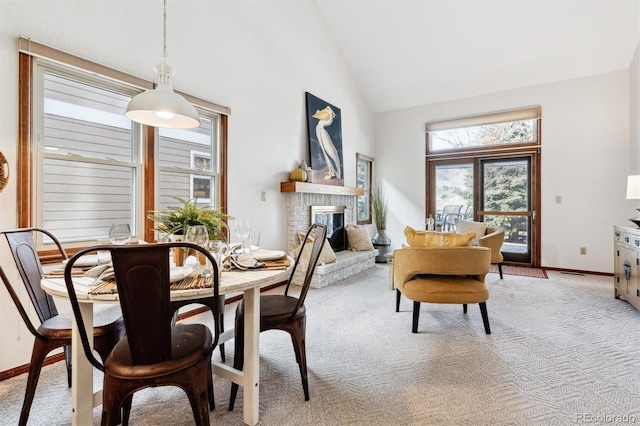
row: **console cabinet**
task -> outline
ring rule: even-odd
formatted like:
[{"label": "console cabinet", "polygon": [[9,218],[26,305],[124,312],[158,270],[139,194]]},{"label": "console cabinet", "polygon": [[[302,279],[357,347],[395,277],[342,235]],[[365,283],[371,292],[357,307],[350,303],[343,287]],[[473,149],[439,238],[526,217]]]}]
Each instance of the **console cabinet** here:
[{"label": "console cabinet", "polygon": [[640,311],[640,228],[631,228],[614,226],[614,296],[627,301]]}]

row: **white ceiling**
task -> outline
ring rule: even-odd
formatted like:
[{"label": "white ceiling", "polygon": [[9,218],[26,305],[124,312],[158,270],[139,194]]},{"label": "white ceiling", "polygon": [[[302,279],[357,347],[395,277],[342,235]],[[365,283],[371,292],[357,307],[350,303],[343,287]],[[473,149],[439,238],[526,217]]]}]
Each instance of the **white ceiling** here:
[{"label": "white ceiling", "polygon": [[638,0],[315,0],[320,12],[374,112],[379,112],[614,71],[629,67],[640,33],[640,16]]}]

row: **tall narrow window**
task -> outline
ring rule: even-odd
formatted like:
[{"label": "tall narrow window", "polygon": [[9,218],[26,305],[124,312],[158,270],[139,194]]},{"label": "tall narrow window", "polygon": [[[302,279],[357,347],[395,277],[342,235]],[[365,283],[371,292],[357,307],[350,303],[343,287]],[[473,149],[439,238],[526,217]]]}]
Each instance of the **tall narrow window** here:
[{"label": "tall narrow window", "polygon": [[162,210],[181,204],[176,199],[190,200],[199,206],[206,205],[219,206],[219,198],[219,127],[220,123],[219,116],[213,113],[206,116],[201,116],[201,124],[199,128],[182,130],[172,129],[159,129],[159,160],[160,170],[158,202],[158,208]]},{"label": "tall narrow window", "polygon": [[140,190],[141,166],[139,132],[134,131],[131,122],[123,115],[130,97],[131,90],[94,77],[89,81],[69,70],[64,70],[40,60],[36,62],[35,85],[44,89],[34,94],[42,96],[42,102],[33,103],[43,109],[35,126],[37,156],[35,167],[37,173],[35,197],[38,208],[37,222],[57,236],[61,242],[82,242],[107,236],[110,226],[115,223],[129,223],[135,236],[140,225],[136,212]]}]

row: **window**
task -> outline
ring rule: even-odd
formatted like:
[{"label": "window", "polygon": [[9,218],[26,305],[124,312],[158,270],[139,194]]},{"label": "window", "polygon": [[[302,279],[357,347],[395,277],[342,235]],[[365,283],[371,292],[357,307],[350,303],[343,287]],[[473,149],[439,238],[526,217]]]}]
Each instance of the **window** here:
[{"label": "window", "polygon": [[208,204],[226,211],[225,166],[227,108],[183,94],[198,110],[202,124],[199,128],[185,130],[149,128],[130,121],[124,115],[129,100],[144,88],[151,88],[151,84],[113,70],[24,39],[20,39],[19,155],[18,222],[19,227],[40,226],[52,231],[68,247],[86,246],[106,236],[112,223],[130,223],[135,239],[154,240],[153,224],[146,216],[151,211],[178,205],[176,198],[196,200],[199,205]]},{"label": "window", "polygon": [[356,156],[356,188],[364,188],[364,196],[357,196],[357,224],[372,224],[371,198],[373,171],[373,158],[357,153]]},{"label": "window", "polygon": [[129,98],[126,87],[118,86],[95,77],[87,81],[82,75],[39,59],[35,61],[34,87],[42,87],[42,93],[36,91],[34,133],[35,170],[34,203],[37,223],[55,234],[61,242],[75,243],[107,237],[112,223],[130,223],[134,235],[139,235],[141,221],[136,213],[141,186],[140,132],[135,131],[130,121],[124,115]]},{"label": "window", "polygon": [[432,153],[467,150],[480,147],[486,147],[495,148],[499,146],[522,144],[537,144],[539,140],[538,129],[538,121],[540,117],[540,107],[512,111],[427,123],[427,130],[428,137],[427,152]]},{"label": "window", "polygon": [[494,228],[499,227],[505,229],[505,240],[501,249],[505,261],[538,266],[540,261],[540,220],[536,214],[540,201],[541,108],[535,107],[470,117],[427,123],[427,172],[426,176],[427,200],[426,218],[431,215],[444,230],[455,230],[455,219],[481,221]]},{"label": "window", "polygon": [[158,203],[159,210],[178,205],[177,198],[191,200],[199,206],[206,205],[219,205],[219,195],[217,189],[217,185],[219,181],[218,152],[218,134],[219,120],[217,116],[201,117],[201,124],[200,128],[179,130],[175,129],[159,129],[159,157],[160,169]]}]

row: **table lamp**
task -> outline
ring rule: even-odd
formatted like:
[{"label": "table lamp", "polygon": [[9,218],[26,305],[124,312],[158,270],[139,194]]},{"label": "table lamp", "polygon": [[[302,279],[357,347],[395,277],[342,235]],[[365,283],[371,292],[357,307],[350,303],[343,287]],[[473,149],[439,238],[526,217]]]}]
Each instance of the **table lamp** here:
[{"label": "table lamp", "polygon": [[[628,177],[627,188],[626,199],[640,199],[640,175],[630,175]],[[639,217],[628,219],[635,224],[640,227],[640,215]],[[635,209],[639,211],[640,209]]]}]

